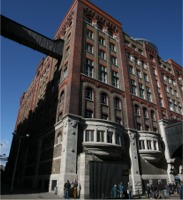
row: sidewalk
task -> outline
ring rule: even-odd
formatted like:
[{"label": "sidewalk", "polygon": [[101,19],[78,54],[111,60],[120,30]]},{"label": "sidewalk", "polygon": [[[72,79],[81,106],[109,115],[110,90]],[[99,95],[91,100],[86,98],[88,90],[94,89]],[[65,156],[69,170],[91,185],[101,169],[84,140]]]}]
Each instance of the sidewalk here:
[{"label": "sidewalk", "polygon": [[[11,194],[10,191],[10,187],[6,185],[2,185],[1,188],[1,199],[35,199],[64,199],[64,198],[56,194],[47,192],[42,192],[29,189],[28,188],[16,187],[13,188],[13,192]],[[172,195],[166,198],[167,199],[180,199],[179,196],[180,195]],[[141,199],[149,199],[145,196],[141,195],[140,198]],[[140,199],[137,196],[133,198],[136,199]],[[152,200],[153,200],[153,198],[149,198]],[[72,199],[71,197],[70,199]]]}]

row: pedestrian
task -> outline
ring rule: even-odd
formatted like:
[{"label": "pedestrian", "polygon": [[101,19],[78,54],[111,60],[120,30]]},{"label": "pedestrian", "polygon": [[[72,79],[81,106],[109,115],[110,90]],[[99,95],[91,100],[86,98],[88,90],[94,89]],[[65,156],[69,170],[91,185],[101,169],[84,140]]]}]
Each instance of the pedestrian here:
[{"label": "pedestrian", "polygon": [[76,179],[74,179],[73,186],[73,198],[76,199],[77,197],[77,189],[78,183]]},{"label": "pedestrian", "polygon": [[65,199],[69,199],[69,191],[71,187],[71,185],[68,179],[66,183],[65,181],[64,188],[64,197]]},{"label": "pedestrian", "polygon": [[181,183],[179,193],[180,199],[183,199],[183,183]]},{"label": "pedestrian", "polygon": [[117,199],[117,185],[115,184],[112,189],[112,197],[113,199]]},{"label": "pedestrian", "polygon": [[129,181],[128,183],[128,189],[127,187],[128,197],[130,199],[132,199],[132,185]]},{"label": "pedestrian", "polygon": [[119,187],[120,198],[123,199],[123,195],[124,189],[122,182],[121,182],[118,187]]},{"label": "pedestrian", "polygon": [[147,197],[150,198],[151,192],[150,184],[148,182],[146,185],[146,189]]}]

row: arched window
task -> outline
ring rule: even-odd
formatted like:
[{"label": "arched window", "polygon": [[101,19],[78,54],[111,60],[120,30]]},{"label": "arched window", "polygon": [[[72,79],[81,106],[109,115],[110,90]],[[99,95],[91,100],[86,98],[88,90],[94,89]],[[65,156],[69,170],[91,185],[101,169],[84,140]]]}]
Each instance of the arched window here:
[{"label": "arched window", "polygon": [[114,98],[114,103],[115,109],[121,109],[121,100],[117,97]]},{"label": "arched window", "polygon": [[154,121],[156,121],[156,118],[155,113],[152,109],[150,113],[151,115],[151,119]]},{"label": "arched window", "polygon": [[88,87],[87,89],[86,87],[85,94],[85,98],[89,100],[93,100],[93,92],[92,88]]},{"label": "arched window", "polygon": [[135,114],[139,116],[140,116],[140,109],[138,105],[135,105]]},{"label": "arched window", "polygon": [[148,110],[145,108],[143,108],[143,114],[144,118],[148,118]]},{"label": "arched window", "polygon": [[107,105],[108,105],[108,97],[106,93],[102,93],[101,96],[101,103]]}]

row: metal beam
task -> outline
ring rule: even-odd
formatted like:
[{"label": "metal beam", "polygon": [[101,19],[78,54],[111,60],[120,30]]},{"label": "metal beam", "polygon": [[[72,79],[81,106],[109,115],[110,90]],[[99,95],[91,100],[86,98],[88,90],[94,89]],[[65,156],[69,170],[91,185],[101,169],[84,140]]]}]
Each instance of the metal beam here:
[{"label": "metal beam", "polygon": [[58,40],[52,40],[43,35],[32,30],[8,18],[2,15],[0,15],[1,17],[1,29],[0,34],[5,37],[24,45],[50,56],[51,56],[57,59],[62,59],[64,41],[60,39]]}]

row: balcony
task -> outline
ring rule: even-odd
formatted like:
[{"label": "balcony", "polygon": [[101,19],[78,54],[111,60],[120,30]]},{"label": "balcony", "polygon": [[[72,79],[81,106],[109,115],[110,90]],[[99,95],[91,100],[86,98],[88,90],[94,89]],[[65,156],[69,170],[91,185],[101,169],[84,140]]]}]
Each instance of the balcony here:
[{"label": "balcony", "polygon": [[160,160],[163,155],[161,145],[161,139],[159,134],[155,132],[147,131],[139,131],[139,153],[141,157],[142,158],[147,161],[152,163],[157,162]]},{"label": "balcony", "polygon": [[87,119],[85,122],[86,124],[83,136],[83,146],[86,152],[92,154],[93,154],[102,158],[112,158],[110,157],[116,158],[127,155],[126,154],[126,150],[127,138],[127,133],[126,133],[124,128],[120,125],[112,122],[99,119]]}]

